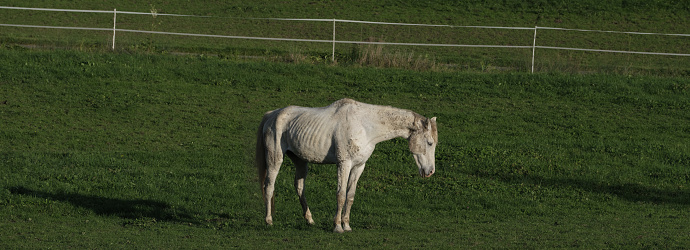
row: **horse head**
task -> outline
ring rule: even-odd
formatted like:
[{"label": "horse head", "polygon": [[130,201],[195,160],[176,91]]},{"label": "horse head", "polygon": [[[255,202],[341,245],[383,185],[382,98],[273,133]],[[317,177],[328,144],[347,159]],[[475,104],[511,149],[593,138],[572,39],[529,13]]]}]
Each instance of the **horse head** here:
[{"label": "horse head", "polygon": [[438,140],[436,117],[428,119],[426,118],[419,119],[415,121],[414,128],[411,133],[409,139],[409,148],[412,153],[418,167],[420,175],[423,177],[430,177],[435,171],[435,150]]}]

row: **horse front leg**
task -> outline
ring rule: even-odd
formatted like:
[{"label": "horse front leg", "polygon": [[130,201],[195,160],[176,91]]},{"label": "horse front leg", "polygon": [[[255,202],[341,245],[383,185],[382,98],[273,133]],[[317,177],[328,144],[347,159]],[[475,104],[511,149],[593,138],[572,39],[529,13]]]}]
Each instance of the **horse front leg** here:
[{"label": "horse front leg", "polygon": [[345,211],[343,217],[343,228],[345,232],[353,231],[352,230],[349,224],[350,220],[350,212],[352,204],[353,204],[357,186],[358,179],[359,179],[365,167],[365,163],[360,165],[354,166],[350,173],[349,178],[348,185],[347,198],[345,207]]},{"label": "horse front leg", "polygon": [[338,174],[337,197],[337,206],[336,213],[334,219],[335,229],[334,227],[334,232],[339,233],[343,233],[344,231],[342,224],[342,214],[346,201],[348,178],[350,174],[352,168],[351,163],[347,162],[343,163],[338,163]]}]

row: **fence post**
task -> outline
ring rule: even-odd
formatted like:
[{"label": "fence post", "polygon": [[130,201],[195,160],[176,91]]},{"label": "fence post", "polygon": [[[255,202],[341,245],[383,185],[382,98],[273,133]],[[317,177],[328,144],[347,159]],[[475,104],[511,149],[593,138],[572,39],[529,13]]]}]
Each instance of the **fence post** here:
[{"label": "fence post", "polygon": [[118,10],[114,9],[113,27],[113,31],[112,48],[113,52],[115,49],[115,44],[116,28],[116,15],[117,11]]},{"label": "fence post", "polygon": [[537,30],[538,26],[535,26],[534,31],[533,49],[532,52],[532,60],[531,73],[534,73],[534,66],[535,56],[536,44],[536,40]]},{"label": "fence post", "polygon": [[336,20],[334,17],[333,22],[333,35],[332,52],[332,62],[335,62],[335,58],[334,55],[335,51],[336,33],[335,29],[336,27]]}]

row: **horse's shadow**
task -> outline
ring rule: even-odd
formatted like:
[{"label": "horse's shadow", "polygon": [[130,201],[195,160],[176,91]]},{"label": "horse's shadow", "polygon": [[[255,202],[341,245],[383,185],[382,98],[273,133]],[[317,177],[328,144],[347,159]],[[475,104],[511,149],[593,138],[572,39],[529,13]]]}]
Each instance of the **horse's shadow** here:
[{"label": "horse's shadow", "polygon": [[84,208],[92,211],[96,214],[102,216],[115,216],[126,219],[132,219],[151,218],[157,221],[170,221],[194,224],[199,224],[200,222],[192,217],[189,212],[182,208],[172,206],[167,203],[159,201],[140,199],[124,199],[110,198],[74,193],[51,193],[43,191],[34,190],[24,187],[12,187],[8,188],[12,194],[19,195],[37,197],[51,200],[70,203],[74,206]]},{"label": "horse's shadow", "polygon": [[[690,205],[690,191],[686,189],[672,190],[646,186],[634,183],[622,183],[614,184],[604,183],[592,180],[572,178],[549,178],[533,175],[514,178],[510,177],[499,177],[500,180],[507,183],[514,183],[531,184],[556,188],[561,189],[578,189],[588,192],[606,194],[618,197],[633,202],[646,202],[658,204],[667,204]],[[466,174],[476,175],[482,177],[488,177],[481,174],[467,172]]]},{"label": "horse's shadow", "polygon": [[545,178],[532,176],[523,181],[536,184],[549,185],[558,188],[575,188],[589,192],[596,193],[606,194],[614,196],[633,202],[642,202],[658,204],[667,204],[690,205],[690,192],[686,189],[679,189],[675,190],[658,188],[635,183],[604,183],[592,180],[579,179],[575,178]]}]

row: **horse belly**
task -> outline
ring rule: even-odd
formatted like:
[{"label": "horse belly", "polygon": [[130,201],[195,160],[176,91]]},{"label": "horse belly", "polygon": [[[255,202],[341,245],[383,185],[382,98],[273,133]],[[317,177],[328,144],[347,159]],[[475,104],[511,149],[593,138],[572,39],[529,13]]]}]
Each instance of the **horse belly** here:
[{"label": "horse belly", "polygon": [[323,133],[317,129],[315,130],[308,129],[304,130],[296,130],[289,134],[288,147],[287,149],[302,159],[311,163],[328,164],[335,163],[335,152],[333,149],[332,136],[328,133]]},{"label": "horse belly", "polygon": [[336,154],[334,148],[334,134],[340,124],[334,121],[330,110],[310,109],[305,110],[296,110],[292,120],[289,121],[286,127],[287,136],[288,150],[292,152],[297,156],[311,163],[320,163],[329,164],[336,163]]},{"label": "horse belly", "polygon": [[288,151],[290,151],[300,158],[311,163],[324,164],[330,164],[335,163],[335,152],[331,149],[332,147],[331,143],[327,143],[323,142],[319,143],[295,143],[294,142],[288,147]]}]

